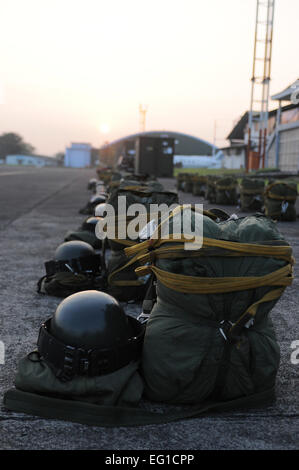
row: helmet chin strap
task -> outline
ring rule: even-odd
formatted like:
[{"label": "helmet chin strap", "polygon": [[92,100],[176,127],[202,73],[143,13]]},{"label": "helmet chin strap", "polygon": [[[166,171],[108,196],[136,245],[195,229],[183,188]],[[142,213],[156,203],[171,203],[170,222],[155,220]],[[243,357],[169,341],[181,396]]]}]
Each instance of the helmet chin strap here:
[{"label": "helmet chin strap", "polygon": [[39,355],[53,371],[58,379],[65,381],[72,380],[75,376],[83,376],[92,377],[111,373],[127,365],[132,361],[138,361],[140,357],[144,336],[145,328],[133,317],[127,316],[129,322],[134,332],[134,336],[130,337],[124,344],[115,345],[111,348],[92,348],[76,347],[65,344],[54,337],[50,332],[51,318],[42,324],[39,333],[37,344]]},{"label": "helmet chin strap", "polygon": [[49,276],[55,275],[56,273],[69,271],[76,274],[84,272],[88,272],[97,273],[101,271],[102,259],[101,261],[101,256],[102,255],[98,254],[85,257],[75,258],[68,260],[61,260],[59,261],[51,260],[45,263],[46,275]]}]

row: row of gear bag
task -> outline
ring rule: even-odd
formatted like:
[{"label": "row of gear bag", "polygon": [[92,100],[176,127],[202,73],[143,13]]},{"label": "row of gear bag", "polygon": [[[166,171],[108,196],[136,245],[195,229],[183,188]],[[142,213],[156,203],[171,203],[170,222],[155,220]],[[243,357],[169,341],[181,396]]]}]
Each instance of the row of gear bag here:
[{"label": "row of gear bag", "polygon": [[[124,250],[129,254],[140,258],[140,276],[148,272],[155,276],[157,286],[156,301],[146,324],[126,315],[117,300],[105,293],[94,290],[83,291],[69,296],[63,300],[52,317],[43,324],[40,331],[36,350],[20,361],[15,380],[15,388],[7,391],[3,403],[8,409],[48,418],[62,419],[91,425],[106,426],[130,426],[163,423],[176,420],[197,417],[210,411],[223,411],[269,403],[275,396],[275,379],[279,362],[279,349],[268,314],[286,287],[292,283],[292,248],[286,243],[273,222],[262,216],[252,216],[240,219],[217,222],[203,215],[203,248],[194,252],[184,250],[180,239],[177,247],[166,240],[149,240]],[[210,381],[215,377],[211,372],[211,363],[215,366],[217,387],[206,387],[203,380],[204,364],[208,365],[206,379]],[[191,369],[201,380],[188,382],[188,374]],[[161,412],[152,411],[152,402],[158,402],[162,408]],[[202,361],[198,371],[195,363],[198,350]],[[227,308],[223,321],[223,308],[235,305],[237,310]],[[261,343],[259,338],[265,333],[268,341]],[[239,262],[245,270],[240,276]],[[218,268],[221,277],[212,275]],[[237,286],[228,281],[233,276]],[[175,405],[168,411],[165,404]],[[255,276],[252,270],[256,264],[257,270]],[[155,260],[148,266],[147,259]],[[234,303],[235,295],[239,300]]]}]

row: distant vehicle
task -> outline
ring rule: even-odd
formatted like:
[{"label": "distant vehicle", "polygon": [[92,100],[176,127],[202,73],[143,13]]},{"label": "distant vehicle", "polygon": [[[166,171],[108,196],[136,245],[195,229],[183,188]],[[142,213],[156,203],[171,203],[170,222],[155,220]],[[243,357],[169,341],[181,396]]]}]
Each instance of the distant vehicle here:
[{"label": "distant vehicle", "polygon": [[218,169],[222,167],[222,160],[224,157],[223,151],[219,151],[213,156],[198,156],[194,155],[190,156],[176,155],[174,157],[174,164],[181,163],[183,168],[199,168]]}]

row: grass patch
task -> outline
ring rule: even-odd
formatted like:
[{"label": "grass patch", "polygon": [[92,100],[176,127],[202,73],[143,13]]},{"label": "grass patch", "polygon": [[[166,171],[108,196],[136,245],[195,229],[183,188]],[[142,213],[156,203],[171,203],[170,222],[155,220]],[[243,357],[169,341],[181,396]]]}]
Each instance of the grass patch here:
[{"label": "grass patch", "polygon": [[[211,174],[221,175],[222,173],[223,175],[230,174],[243,174],[242,170],[238,169],[218,169],[198,168],[174,168],[174,177],[175,177],[180,173],[192,173],[197,174],[201,176],[203,176]],[[244,174],[245,176],[245,171]]]},{"label": "grass patch", "polygon": [[[240,184],[243,176],[250,176],[254,177],[254,173],[258,174],[259,173],[264,172],[266,173],[270,171],[274,173],[275,169],[268,169],[258,170],[255,172],[246,173],[243,169],[222,169],[224,168],[219,169],[197,168],[174,168],[174,178],[176,178],[179,173],[186,173],[197,174],[201,176],[211,175],[215,174],[216,175],[227,175],[229,174],[234,175],[238,175],[238,183]],[[291,178],[285,179],[280,180],[283,181],[297,182],[297,191],[299,195],[299,178],[295,176]],[[268,183],[268,178],[265,177],[265,185],[269,184]]]}]

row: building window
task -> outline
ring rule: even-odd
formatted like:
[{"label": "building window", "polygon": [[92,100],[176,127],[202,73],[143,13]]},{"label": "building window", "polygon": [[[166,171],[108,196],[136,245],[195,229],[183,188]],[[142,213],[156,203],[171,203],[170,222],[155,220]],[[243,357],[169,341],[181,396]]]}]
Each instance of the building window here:
[{"label": "building window", "polygon": [[293,122],[299,121],[299,107],[291,109],[290,110],[282,111],[281,120],[281,124],[285,124]]}]

